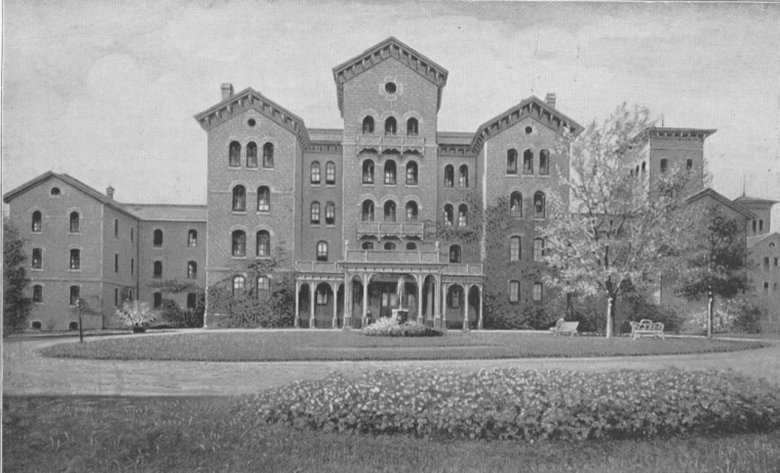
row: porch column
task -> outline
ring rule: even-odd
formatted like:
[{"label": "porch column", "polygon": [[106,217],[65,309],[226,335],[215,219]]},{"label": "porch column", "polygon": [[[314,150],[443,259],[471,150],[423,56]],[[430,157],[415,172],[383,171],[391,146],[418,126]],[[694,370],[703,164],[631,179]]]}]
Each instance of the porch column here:
[{"label": "porch column", "polygon": [[300,303],[299,299],[300,287],[300,282],[295,280],[295,306],[294,323],[294,327],[299,329],[300,325]]},{"label": "porch column", "polygon": [[423,291],[424,275],[416,275],[417,289],[417,302],[416,300],[417,308],[417,323],[425,323],[424,315],[422,310],[423,306],[422,302],[423,300]]},{"label": "porch column", "polygon": [[332,291],[333,297],[333,309],[332,328],[338,328],[338,297],[338,283],[333,283],[333,281],[330,285]]},{"label": "porch column", "polygon": [[442,330],[446,330],[446,298],[449,285],[442,283],[437,284],[436,307],[437,311],[434,316],[434,327]]},{"label": "porch column", "polygon": [[369,276],[365,273],[362,278],[363,288],[363,302],[362,307],[361,328],[366,327],[368,304],[368,294]]},{"label": "porch column", "polygon": [[483,292],[482,287],[481,285],[477,285],[477,286],[479,293],[479,307],[478,318],[477,329],[482,331],[483,327]]},{"label": "porch column", "polygon": [[311,329],[315,328],[315,294],[317,283],[315,282],[309,282],[310,304],[310,317],[309,328]]},{"label": "porch column", "polygon": [[345,272],[345,276],[344,305],[344,314],[343,329],[347,329],[351,327],[352,319],[352,276],[349,272]]},{"label": "porch column", "polygon": [[[472,286],[471,284],[467,284],[463,293],[464,299],[462,307],[464,315],[463,320],[463,324],[462,331],[468,331],[470,327],[469,326],[469,293]],[[465,286],[461,286],[462,288]]]}]

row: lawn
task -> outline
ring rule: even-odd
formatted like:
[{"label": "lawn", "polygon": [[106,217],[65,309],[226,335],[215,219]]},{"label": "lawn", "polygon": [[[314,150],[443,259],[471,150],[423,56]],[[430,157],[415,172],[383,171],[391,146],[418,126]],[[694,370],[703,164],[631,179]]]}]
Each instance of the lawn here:
[{"label": "lawn", "polygon": [[235,398],[35,397],[5,397],[3,407],[3,471],[14,472],[64,471],[75,472],[194,472],[316,472],[320,473],[381,472],[552,472],[622,473],[627,472],[693,472],[754,473],[776,471],[780,461],[780,431],[762,434],[723,435],[647,440],[539,442],[453,440],[448,441],[398,436],[349,435],[298,430],[291,427],[261,425],[251,416],[237,415]]},{"label": "lawn", "polygon": [[92,339],[83,344],[69,342],[51,346],[43,350],[44,356],[131,360],[251,361],[336,360],[417,360],[616,356],[662,355],[719,352],[757,348],[764,345],[756,342],[677,338],[632,340],[626,337],[607,339],[599,337],[554,337],[547,333],[535,334],[511,332],[450,332],[447,336],[418,338],[368,337],[356,331],[257,331],[204,332],[146,335],[117,338]]}]

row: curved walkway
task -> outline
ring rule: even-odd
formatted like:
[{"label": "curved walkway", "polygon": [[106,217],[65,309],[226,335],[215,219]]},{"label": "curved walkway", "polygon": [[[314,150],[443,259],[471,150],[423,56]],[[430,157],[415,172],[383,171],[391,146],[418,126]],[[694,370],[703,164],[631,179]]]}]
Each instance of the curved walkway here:
[{"label": "curved walkway", "polygon": [[762,340],[770,345],[763,349],[723,353],[627,357],[512,359],[492,360],[371,361],[273,362],[218,362],[126,361],[44,358],[38,352],[42,347],[67,341],[60,339],[7,340],[3,344],[3,394],[8,395],[121,395],[140,396],[166,395],[187,396],[233,395],[248,394],[300,380],[320,379],[335,370],[349,376],[356,376],[367,371],[381,369],[431,367],[448,369],[475,370],[494,367],[544,370],[559,369],[600,371],[631,368],[658,369],[673,367],[684,369],[730,369],[750,377],[765,379],[780,386],[780,340]]}]

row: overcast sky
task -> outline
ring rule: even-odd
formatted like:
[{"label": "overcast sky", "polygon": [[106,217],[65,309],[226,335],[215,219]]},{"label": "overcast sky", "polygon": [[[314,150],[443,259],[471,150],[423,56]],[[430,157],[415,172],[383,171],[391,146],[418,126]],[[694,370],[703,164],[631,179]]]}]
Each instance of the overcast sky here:
[{"label": "overcast sky", "polygon": [[[623,102],[646,105],[669,126],[719,129],[706,143],[705,153],[714,189],[730,198],[741,196],[744,182],[748,195],[780,199],[780,4],[761,4],[433,2],[350,2],[70,0],[5,0],[3,22],[2,182],[4,192],[48,170],[67,173],[102,191],[111,184],[121,202],[205,204],[206,178],[206,134],[192,117],[220,100],[220,83],[231,82],[237,91],[250,86],[302,117],[308,127],[341,128],[332,68],[392,34],[450,71],[439,116],[439,131],[475,131],[478,125],[529,96],[556,92],[560,110],[584,125],[609,113]],[[780,207],[774,207],[773,230],[780,230]]]}]

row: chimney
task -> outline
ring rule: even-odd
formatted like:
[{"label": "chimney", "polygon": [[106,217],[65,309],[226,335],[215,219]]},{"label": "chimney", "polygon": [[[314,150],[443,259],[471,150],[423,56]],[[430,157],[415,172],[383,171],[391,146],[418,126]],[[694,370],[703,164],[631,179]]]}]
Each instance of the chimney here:
[{"label": "chimney", "polygon": [[547,93],[546,96],[546,101],[547,105],[553,108],[557,107],[556,106],[556,94],[554,93]]},{"label": "chimney", "polygon": [[230,83],[223,83],[221,87],[222,95],[222,100],[225,100],[233,96],[234,92],[233,85]]},{"label": "chimney", "polygon": [[108,188],[107,186],[106,193],[107,197],[112,200],[114,199],[114,193],[115,189],[113,187],[109,186]]}]

